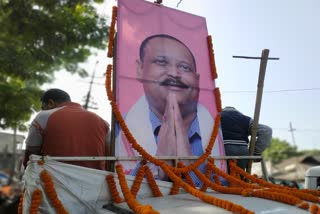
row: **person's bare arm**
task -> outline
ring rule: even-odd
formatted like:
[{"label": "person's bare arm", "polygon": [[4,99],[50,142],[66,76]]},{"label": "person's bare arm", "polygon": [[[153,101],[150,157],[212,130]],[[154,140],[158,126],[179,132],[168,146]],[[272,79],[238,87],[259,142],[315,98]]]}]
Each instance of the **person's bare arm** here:
[{"label": "person's bare arm", "polygon": [[41,151],[42,139],[41,130],[42,130],[39,124],[35,121],[34,120],[29,130],[28,136],[25,142],[26,144],[26,148],[24,156],[23,164],[26,169],[27,164],[29,160],[29,156],[32,154],[40,155]]}]

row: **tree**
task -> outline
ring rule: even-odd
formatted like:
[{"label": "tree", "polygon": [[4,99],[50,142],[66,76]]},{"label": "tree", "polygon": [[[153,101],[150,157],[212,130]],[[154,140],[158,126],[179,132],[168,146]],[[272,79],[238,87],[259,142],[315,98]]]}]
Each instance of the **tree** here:
[{"label": "tree", "polygon": [[266,160],[269,160],[274,164],[280,163],[281,161],[290,157],[296,156],[301,154],[297,151],[297,147],[293,146],[292,146],[287,142],[285,140],[281,140],[277,138],[272,138],[270,146],[263,152],[263,155]]},{"label": "tree", "polygon": [[78,62],[84,62],[92,52],[92,48],[104,48],[107,40],[107,28],[105,19],[99,17],[94,6],[95,3],[104,2],[101,0],[59,0],[54,1],[32,0],[25,1],[13,0],[0,0],[0,24],[1,28],[0,35],[0,128],[16,127],[29,119],[32,113],[32,109],[39,110],[39,97],[42,92],[40,88],[42,84],[53,81],[53,72],[63,68],[72,73],[77,73],[81,76],[87,76],[86,72],[78,66]]},{"label": "tree", "polygon": [[319,156],[320,158],[320,150],[312,149],[314,150],[302,150],[301,153],[305,155],[315,156]]}]

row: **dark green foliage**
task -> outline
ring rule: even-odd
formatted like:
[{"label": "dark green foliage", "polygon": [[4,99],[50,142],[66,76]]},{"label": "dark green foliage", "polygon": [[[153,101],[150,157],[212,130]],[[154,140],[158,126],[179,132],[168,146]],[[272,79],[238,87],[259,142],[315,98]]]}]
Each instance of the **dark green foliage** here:
[{"label": "dark green foliage", "polygon": [[309,155],[312,156],[320,157],[320,150],[302,150],[304,151],[300,151],[305,155]]},{"label": "dark green foliage", "polygon": [[0,101],[0,128],[13,127],[28,120],[32,112],[32,107],[39,111],[39,97],[41,92],[40,87],[42,84],[52,81],[53,72],[63,68],[72,73],[77,73],[82,76],[87,75],[86,71],[78,67],[78,62],[84,62],[91,53],[92,48],[105,48],[107,37],[107,30],[106,21],[99,17],[93,4],[102,1],[78,0],[64,0],[56,1],[30,0],[26,1],[22,0],[0,0]]},{"label": "dark green foliage", "polygon": [[272,160],[270,161],[274,164],[280,163],[281,161],[290,157],[296,156],[300,155],[300,154],[295,146],[291,146],[289,143],[284,140],[281,140],[277,138],[272,138],[272,140],[270,146],[263,152],[263,156],[264,156],[266,160]]}]

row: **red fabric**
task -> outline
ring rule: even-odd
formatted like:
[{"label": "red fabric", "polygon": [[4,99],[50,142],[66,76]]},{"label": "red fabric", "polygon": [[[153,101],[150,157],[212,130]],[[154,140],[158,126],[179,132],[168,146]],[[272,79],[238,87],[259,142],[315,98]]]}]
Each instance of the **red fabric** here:
[{"label": "red fabric", "polygon": [[[57,156],[106,156],[106,136],[109,129],[105,121],[95,114],[84,109],[79,104],[73,103],[66,103],[63,108],[53,113],[48,119],[47,125],[43,132],[43,138],[42,155]],[[68,161],[67,163],[97,169],[105,170],[105,161]]]}]

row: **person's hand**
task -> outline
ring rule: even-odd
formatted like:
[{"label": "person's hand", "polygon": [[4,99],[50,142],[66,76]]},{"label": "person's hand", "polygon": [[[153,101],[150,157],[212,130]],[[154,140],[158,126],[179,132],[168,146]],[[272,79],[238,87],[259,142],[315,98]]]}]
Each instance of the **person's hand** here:
[{"label": "person's hand", "polygon": [[[176,139],[176,156],[181,156],[185,157],[188,156],[192,156],[191,148],[190,145],[188,137],[189,124],[184,121],[176,98],[176,96],[174,93],[172,102],[173,102],[174,115]],[[181,160],[182,163],[186,166],[193,162],[191,161],[193,160]]]},{"label": "person's hand", "polygon": [[[169,93],[168,95],[166,107],[158,137],[158,147],[156,155],[159,156],[188,156],[192,155],[187,135],[188,127],[185,126],[177,100],[175,93]],[[159,175],[160,179],[164,179],[162,170],[160,170]],[[187,160],[182,161],[186,166],[191,162]],[[173,165],[173,161],[166,161],[168,164]]]},{"label": "person's hand", "polygon": [[177,155],[176,138],[175,121],[174,109],[174,105],[172,101],[172,95],[170,92],[167,99],[166,107],[162,120],[161,125],[161,129],[160,127],[158,138],[157,151],[156,155],[159,156],[175,156]]},{"label": "person's hand", "polygon": [[172,103],[173,107],[174,125],[176,140],[175,142],[176,146],[176,156],[190,156],[192,155],[189,141],[188,136],[188,130],[189,126],[185,126],[185,123],[183,119],[175,93],[171,93],[173,94],[169,97],[169,101]]},{"label": "person's hand", "polygon": [[[172,102],[169,101],[169,95],[166,104],[166,108],[163,116],[162,121],[161,127],[159,131],[157,149],[156,156],[176,156],[177,152],[176,151],[176,141],[174,119],[173,106]],[[168,178],[161,168],[159,168],[159,173],[158,175],[160,180],[167,180]],[[165,162],[170,165],[172,166],[174,161],[170,160],[166,160]]]}]

